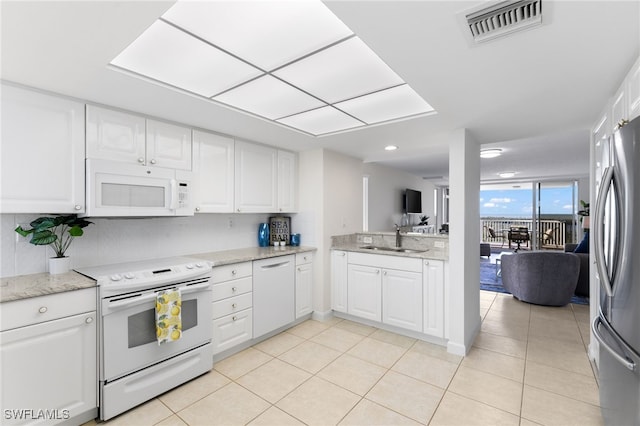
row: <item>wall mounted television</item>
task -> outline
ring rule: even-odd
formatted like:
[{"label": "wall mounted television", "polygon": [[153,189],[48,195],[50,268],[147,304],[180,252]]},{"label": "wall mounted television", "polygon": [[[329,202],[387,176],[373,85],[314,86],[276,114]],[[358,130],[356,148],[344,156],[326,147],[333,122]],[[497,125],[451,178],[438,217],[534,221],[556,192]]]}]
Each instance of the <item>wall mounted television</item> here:
[{"label": "wall mounted television", "polygon": [[406,189],[405,193],[403,197],[403,211],[406,213],[422,213],[422,208],[421,191],[414,190],[410,189]]}]

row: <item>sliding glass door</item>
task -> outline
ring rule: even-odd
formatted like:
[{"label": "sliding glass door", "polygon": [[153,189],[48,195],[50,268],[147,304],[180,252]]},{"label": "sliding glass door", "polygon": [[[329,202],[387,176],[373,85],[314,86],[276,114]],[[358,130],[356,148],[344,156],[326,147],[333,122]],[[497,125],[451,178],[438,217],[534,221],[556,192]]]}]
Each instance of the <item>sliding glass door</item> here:
[{"label": "sliding glass door", "polygon": [[561,181],[557,182],[539,182],[535,183],[534,204],[534,212],[532,232],[532,239],[534,243],[534,249],[563,250],[566,243],[572,243],[576,241],[577,195],[577,185],[575,181]]}]

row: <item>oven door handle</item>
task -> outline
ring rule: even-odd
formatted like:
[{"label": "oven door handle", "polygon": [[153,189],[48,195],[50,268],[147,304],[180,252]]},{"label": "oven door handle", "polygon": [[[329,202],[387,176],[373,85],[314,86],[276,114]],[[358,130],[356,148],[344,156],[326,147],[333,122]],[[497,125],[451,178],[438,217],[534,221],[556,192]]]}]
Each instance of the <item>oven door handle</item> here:
[{"label": "oven door handle", "polygon": [[181,295],[192,293],[197,291],[206,290],[210,290],[212,286],[209,282],[207,282],[202,284],[192,285],[180,288]]},{"label": "oven door handle", "polygon": [[114,301],[109,301],[107,306],[109,310],[117,310],[145,303],[151,301],[155,300],[157,296],[155,292],[152,293],[136,295],[136,296],[122,300]]}]

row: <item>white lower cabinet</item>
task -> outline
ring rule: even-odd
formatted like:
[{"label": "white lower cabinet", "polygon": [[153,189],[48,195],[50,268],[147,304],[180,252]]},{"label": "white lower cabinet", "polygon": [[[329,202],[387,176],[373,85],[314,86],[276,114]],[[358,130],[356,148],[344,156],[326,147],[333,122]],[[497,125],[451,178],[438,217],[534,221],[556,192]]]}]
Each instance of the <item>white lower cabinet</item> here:
[{"label": "white lower cabinet", "polygon": [[313,311],[312,302],[313,280],[313,257],[312,253],[301,253],[296,255],[295,291],[295,318],[297,319],[312,312]]},{"label": "white lower cabinet", "polygon": [[347,308],[348,292],[347,294],[348,284],[347,282],[348,278],[348,260],[346,251],[332,250],[331,255],[331,293],[332,309],[337,312],[347,313]]},{"label": "white lower cabinet", "polygon": [[382,322],[391,325],[414,331],[422,332],[423,312],[423,304],[422,299],[423,285],[421,273],[385,269],[382,273],[382,299],[383,303],[382,310]]},{"label": "white lower cabinet", "polygon": [[212,341],[214,354],[220,353],[237,345],[253,339],[252,284],[252,263],[247,261],[242,263],[214,267],[212,274],[213,292],[213,302],[212,306],[213,316],[213,330]]},{"label": "white lower cabinet", "polygon": [[[3,321],[3,330],[0,334],[0,367],[2,373],[0,410],[4,424],[56,424],[72,419],[79,425],[97,416],[97,395],[96,296],[95,289],[85,289],[72,296],[72,300],[79,302],[66,304],[65,293],[2,303],[3,316],[11,314],[11,321]],[[6,328],[18,323],[29,324],[7,330]],[[83,312],[89,306],[92,310]]]},{"label": "white lower cabinet", "polygon": [[423,265],[422,283],[424,300],[423,302],[424,316],[424,333],[435,337],[444,338],[444,323],[445,319],[444,310],[445,301],[444,294],[444,262],[437,260],[424,260]]},{"label": "white lower cabinet", "polygon": [[382,281],[380,268],[369,266],[353,264],[348,264],[348,295],[347,312],[351,315],[379,322],[382,318],[382,296],[381,291]]}]

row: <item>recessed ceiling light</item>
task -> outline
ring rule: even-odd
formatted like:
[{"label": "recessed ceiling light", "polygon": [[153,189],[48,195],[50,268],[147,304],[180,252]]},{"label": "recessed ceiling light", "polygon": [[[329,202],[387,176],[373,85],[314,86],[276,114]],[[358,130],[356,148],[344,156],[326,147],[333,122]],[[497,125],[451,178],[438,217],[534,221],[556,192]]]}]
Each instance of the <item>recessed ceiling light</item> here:
[{"label": "recessed ceiling light", "polygon": [[516,172],[510,171],[506,172],[502,172],[497,174],[502,178],[511,178],[515,176],[516,174]]},{"label": "recessed ceiling light", "polygon": [[398,147],[394,145],[389,145],[384,148],[387,151],[393,151],[398,149]]},{"label": "recessed ceiling light", "polygon": [[320,1],[298,2],[213,2],[178,1],[110,63],[112,69],[159,84],[200,96],[209,101],[270,120],[314,136],[346,131],[356,128],[416,118],[435,113],[431,106]]},{"label": "recessed ceiling light", "polygon": [[494,158],[500,156],[502,153],[502,149],[485,149],[480,151],[480,157],[483,158]]}]

